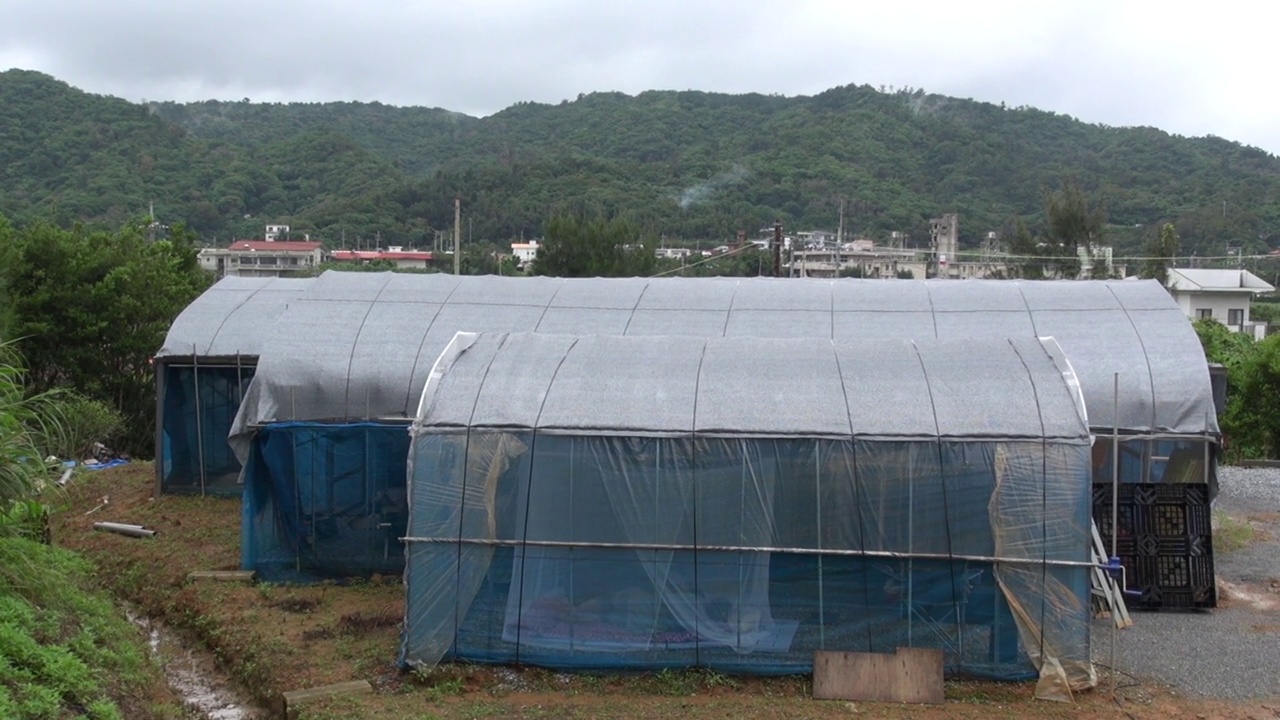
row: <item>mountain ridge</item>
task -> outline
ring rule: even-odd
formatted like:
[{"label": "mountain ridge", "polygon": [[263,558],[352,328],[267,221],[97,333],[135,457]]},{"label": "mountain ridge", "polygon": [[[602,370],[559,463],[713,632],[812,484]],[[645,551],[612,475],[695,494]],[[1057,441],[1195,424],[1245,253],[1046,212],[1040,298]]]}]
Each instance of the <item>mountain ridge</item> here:
[{"label": "mountain ridge", "polygon": [[[144,211],[149,193],[206,237],[244,236],[264,221],[285,222],[335,243],[339,235],[374,235],[403,244],[421,244],[452,223],[452,196],[461,194],[473,232],[494,240],[538,234],[549,215],[558,210],[628,215],[655,234],[676,238],[728,238],[738,228],[753,230],[779,217],[790,227],[834,227],[841,196],[852,232],[879,238],[896,229],[922,241],[927,219],[947,211],[961,213],[962,241],[969,246],[1017,216],[1038,224],[1046,195],[1070,178],[1108,209],[1115,244],[1135,248],[1152,226],[1175,221],[1187,247],[1208,252],[1226,244],[1258,250],[1271,246],[1280,218],[1280,159],[1260,149],[1215,137],[1183,137],[1152,128],[1113,128],[1034,108],[1011,108],[906,89],[889,92],[852,84],[801,97],[654,90],[633,94],[592,92],[557,104],[521,102],[480,118],[440,108],[402,107],[375,102],[259,103],[218,101],[133,103],[77,90],[47,75],[22,70],[0,74],[0,160],[10,160],[0,212],[22,219],[52,212],[55,220],[119,221],[122,206]],[[14,116],[42,116],[52,131],[34,138]],[[168,168],[160,177],[146,177],[142,154]],[[114,179],[109,184],[85,182],[86,167]],[[73,122],[46,120],[54,106],[68,112]]]}]

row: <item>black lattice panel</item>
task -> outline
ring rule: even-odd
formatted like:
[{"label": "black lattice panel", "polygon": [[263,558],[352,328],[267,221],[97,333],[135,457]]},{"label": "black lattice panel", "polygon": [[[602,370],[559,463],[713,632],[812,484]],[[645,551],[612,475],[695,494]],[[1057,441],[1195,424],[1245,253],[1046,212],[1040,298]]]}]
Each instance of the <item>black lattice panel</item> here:
[{"label": "black lattice panel", "polygon": [[[1123,484],[1119,487],[1116,518],[1117,553],[1126,569],[1128,588],[1141,594],[1128,600],[1130,607],[1142,609],[1180,609],[1216,607],[1216,594],[1212,553],[1212,540],[1208,486],[1204,484]],[[1094,517],[1107,549],[1111,549],[1112,525],[1112,487],[1108,484],[1095,484],[1093,496]]]}]

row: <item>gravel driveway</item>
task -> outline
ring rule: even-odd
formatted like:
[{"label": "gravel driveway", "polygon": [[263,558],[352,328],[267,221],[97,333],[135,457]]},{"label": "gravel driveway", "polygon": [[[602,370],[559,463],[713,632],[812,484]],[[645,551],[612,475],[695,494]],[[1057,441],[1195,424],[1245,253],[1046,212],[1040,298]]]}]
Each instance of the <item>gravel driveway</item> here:
[{"label": "gravel driveway", "polygon": [[[1220,492],[1214,504],[1215,517],[1223,513],[1257,527],[1259,537],[1242,549],[1226,552],[1214,549],[1215,569],[1219,585],[1219,608],[1209,612],[1133,612],[1134,626],[1116,633],[1116,665],[1121,671],[1140,679],[1172,686],[1184,694],[1235,700],[1280,698],[1280,469],[1255,469],[1220,467]],[[1107,621],[1095,621],[1092,641],[1093,653],[1098,663],[1109,663],[1111,628]]]}]

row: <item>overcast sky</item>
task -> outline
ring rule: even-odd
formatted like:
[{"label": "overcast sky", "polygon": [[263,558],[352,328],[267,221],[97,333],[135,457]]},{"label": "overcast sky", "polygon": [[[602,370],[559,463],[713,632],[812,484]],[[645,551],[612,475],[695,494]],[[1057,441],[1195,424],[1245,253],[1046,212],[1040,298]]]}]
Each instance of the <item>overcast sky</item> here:
[{"label": "overcast sky", "polygon": [[846,0],[223,0],[0,0],[0,68],[18,67],[46,72],[85,90],[137,100],[201,100],[308,101],[359,100],[442,107],[475,115],[491,114],[517,101],[555,102],[593,91],[663,89],[808,94],[847,83],[919,88],[939,94],[1032,106],[1108,125],[1150,125],[1183,135],[1216,135],[1280,153],[1280,95],[1275,72],[1280,66],[1280,7],[1276,3],[1223,1],[1183,7],[1177,2],[923,2]]}]

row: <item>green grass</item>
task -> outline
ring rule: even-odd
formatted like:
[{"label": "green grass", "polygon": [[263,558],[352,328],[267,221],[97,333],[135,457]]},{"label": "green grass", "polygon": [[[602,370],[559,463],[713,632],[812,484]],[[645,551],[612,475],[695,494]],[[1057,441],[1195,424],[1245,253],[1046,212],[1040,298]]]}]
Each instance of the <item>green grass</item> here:
[{"label": "green grass", "polygon": [[154,707],[146,700],[163,680],[139,633],[92,583],[90,564],[76,554],[20,538],[0,538],[0,717],[18,720],[79,717],[101,720],[141,717],[180,717],[179,708]]},{"label": "green grass", "polygon": [[1251,544],[1256,538],[1256,530],[1248,521],[1235,518],[1221,512],[1214,512],[1212,517],[1214,549],[1221,552],[1229,552],[1241,549]]}]

